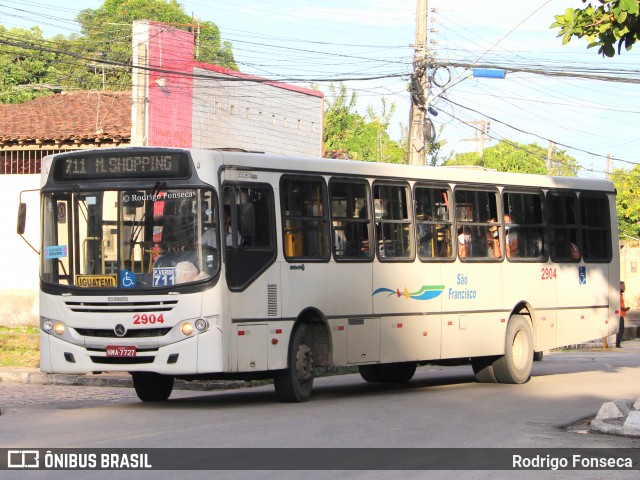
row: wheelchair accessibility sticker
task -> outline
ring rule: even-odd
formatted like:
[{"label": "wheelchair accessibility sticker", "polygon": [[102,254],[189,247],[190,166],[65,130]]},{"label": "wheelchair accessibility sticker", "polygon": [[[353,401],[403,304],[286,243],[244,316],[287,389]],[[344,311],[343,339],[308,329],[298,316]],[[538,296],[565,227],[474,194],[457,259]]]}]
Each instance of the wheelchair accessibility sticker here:
[{"label": "wheelchair accessibility sticker", "polygon": [[136,284],[136,277],[134,273],[130,271],[126,270],[120,270],[120,282],[121,288],[135,288]]}]

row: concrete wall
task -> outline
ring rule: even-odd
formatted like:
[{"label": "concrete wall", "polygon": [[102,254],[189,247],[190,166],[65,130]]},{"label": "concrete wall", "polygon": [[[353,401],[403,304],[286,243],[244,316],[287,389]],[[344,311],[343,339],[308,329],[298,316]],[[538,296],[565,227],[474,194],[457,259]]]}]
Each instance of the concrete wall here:
[{"label": "concrete wall", "polygon": [[292,155],[321,156],[323,135],[323,98],[300,89],[282,87],[277,84],[253,81],[247,76],[237,76],[230,82],[229,77],[216,68],[199,64],[194,70],[193,146],[203,148],[228,147]]},{"label": "concrete wall", "polygon": [[323,156],[323,96],[321,92],[282,83],[274,82],[221,67],[194,61],[194,36],[189,32],[153,22],[134,22],[134,60],[142,69],[134,68],[132,126],[132,143],[138,145],[210,148],[236,148],[281,154]]},{"label": "concrete wall", "polygon": [[[0,263],[3,267],[0,276],[0,326],[23,325],[37,325],[39,321],[38,305],[39,273],[38,255],[28,246],[16,232],[17,214],[20,196],[20,191],[40,188],[40,175],[0,175],[0,203],[3,213],[0,228]],[[27,220],[25,236],[36,249],[40,248],[39,220],[40,216],[39,192],[24,192],[22,199],[27,205]]]}]

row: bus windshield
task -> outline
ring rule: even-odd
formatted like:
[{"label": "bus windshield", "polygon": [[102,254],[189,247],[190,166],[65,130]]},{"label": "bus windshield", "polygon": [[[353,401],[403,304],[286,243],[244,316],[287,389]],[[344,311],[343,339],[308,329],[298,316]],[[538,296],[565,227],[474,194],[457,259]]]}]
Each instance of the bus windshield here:
[{"label": "bus windshield", "polygon": [[215,242],[205,242],[202,238],[215,236],[218,229],[216,196],[212,190],[192,188],[168,189],[160,181],[153,189],[81,191],[76,187],[73,191],[43,193],[43,216],[41,277],[43,282],[85,289],[141,289],[169,287],[203,281],[215,276],[219,268],[219,253]]}]

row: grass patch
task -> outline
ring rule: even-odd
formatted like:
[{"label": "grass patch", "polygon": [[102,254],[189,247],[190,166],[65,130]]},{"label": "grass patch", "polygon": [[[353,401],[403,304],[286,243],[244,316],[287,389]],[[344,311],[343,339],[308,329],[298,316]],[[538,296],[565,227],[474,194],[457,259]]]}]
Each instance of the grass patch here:
[{"label": "grass patch", "polygon": [[39,329],[34,327],[19,326],[17,327],[0,327],[0,366],[21,367],[39,367]]}]

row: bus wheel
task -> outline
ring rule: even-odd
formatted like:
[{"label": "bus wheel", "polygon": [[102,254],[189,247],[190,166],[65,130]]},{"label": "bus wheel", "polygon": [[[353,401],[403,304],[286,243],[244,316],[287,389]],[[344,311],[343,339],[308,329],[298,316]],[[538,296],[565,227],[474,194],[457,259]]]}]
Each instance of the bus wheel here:
[{"label": "bus wheel", "polygon": [[505,355],[500,357],[493,363],[493,367],[496,378],[501,383],[519,384],[524,383],[529,379],[532,367],[533,359],[533,339],[530,325],[526,318],[520,315],[513,315],[510,320],[507,328],[505,344]]},{"label": "bus wheel", "polygon": [[370,365],[362,365],[358,366],[359,372],[364,380],[368,382],[404,383],[409,382],[415,373],[417,366],[417,362],[403,362],[401,363],[380,364]]},{"label": "bus wheel", "polygon": [[476,357],[471,359],[471,363],[477,382],[482,383],[498,383],[498,380],[496,378],[493,367],[493,363],[497,357]]},{"label": "bus wheel", "polygon": [[304,402],[308,400],[310,396],[314,379],[314,364],[313,337],[311,332],[307,325],[301,324],[296,329],[293,335],[289,351],[288,363],[288,368],[277,372],[274,376],[274,384],[277,396],[280,401],[289,403]]},{"label": "bus wheel", "polygon": [[137,395],[139,399],[145,402],[154,402],[167,400],[171,394],[174,383],[174,377],[150,372],[134,372],[132,375],[133,384]]},{"label": "bus wheel", "polygon": [[357,367],[359,372],[361,376],[366,382],[370,382],[374,383],[377,382],[381,382],[378,366],[378,363],[373,365],[358,365]]}]

